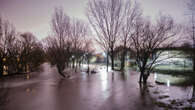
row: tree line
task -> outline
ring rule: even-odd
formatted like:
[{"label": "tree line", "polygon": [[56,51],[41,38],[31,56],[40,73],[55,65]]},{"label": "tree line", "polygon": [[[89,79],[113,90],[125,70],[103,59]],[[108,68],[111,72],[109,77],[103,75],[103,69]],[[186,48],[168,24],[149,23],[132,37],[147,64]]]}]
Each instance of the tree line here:
[{"label": "tree line", "polygon": [[16,31],[13,25],[7,20],[3,19],[3,17],[0,17],[0,74],[1,72],[0,76],[2,76],[3,72],[6,71],[10,74],[11,73],[18,73],[22,72],[33,71],[38,68],[41,63],[42,63],[44,58],[44,54],[42,50],[42,45],[33,34],[29,32],[21,33],[16,32]]},{"label": "tree line", "polygon": [[[121,53],[121,71],[125,70],[124,69],[125,57],[128,50],[131,51],[135,58],[140,74],[139,82],[146,83],[149,76],[152,71],[157,63],[161,61],[157,59],[162,55],[163,51],[159,48],[169,48],[177,46],[183,42],[180,35],[185,29],[181,27],[181,25],[176,23],[172,17],[168,15],[159,14],[159,17],[155,20],[151,20],[143,16],[143,12],[139,4],[130,0],[90,0],[88,3],[87,12],[87,16],[90,23],[92,27],[95,31],[97,36],[96,40],[111,60],[111,67],[114,71],[114,59],[116,54],[116,50],[120,47]],[[190,2],[189,9],[194,11],[194,7]],[[189,40],[193,40],[193,46],[194,44],[194,33]],[[194,53],[193,56],[193,63],[194,61]],[[194,30],[194,26],[193,27]]]},{"label": "tree line", "polygon": [[[120,70],[123,71],[125,64],[125,58],[128,50],[131,50],[136,60],[136,63],[140,71],[140,77],[139,82],[143,82],[146,83],[150,74],[153,70],[157,62],[159,62],[158,57],[162,54],[163,50],[156,50],[160,48],[169,48],[175,46],[180,39],[178,37],[182,29],[180,25],[174,22],[173,18],[168,15],[159,15],[158,19],[151,20],[143,16],[143,12],[139,4],[130,0],[90,0],[87,5],[86,15],[90,24],[97,36],[97,37],[92,36],[92,32],[89,25],[82,20],[70,17],[64,12],[63,8],[56,8],[52,16],[51,25],[52,34],[41,41],[38,41],[36,37],[31,33],[28,32],[24,33],[17,33],[12,24],[0,17],[0,74],[5,69],[4,65],[11,65],[8,70],[16,72],[25,72],[30,69],[31,71],[45,61],[47,61],[56,66],[59,74],[64,77],[68,77],[63,71],[67,68],[73,68],[76,70],[80,67],[83,61],[87,61],[89,64],[89,60],[94,52],[94,48],[93,40],[95,40],[102,48],[107,55],[107,66],[110,58],[111,60],[111,67],[114,71],[114,59],[116,54],[115,50],[119,47],[121,47],[121,58],[120,56],[121,63]],[[189,5],[189,10],[194,13],[193,6]],[[193,42],[193,48],[194,46],[194,34],[191,35]],[[195,29],[193,25],[191,29]]]},{"label": "tree line", "polygon": [[92,55],[93,54],[92,41],[90,37],[90,29],[88,25],[88,24],[81,20],[75,18],[71,18],[64,12],[62,8],[56,8],[54,13],[52,17],[51,25],[52,31],[53,34],[46,38],[45,41],[45,50],[47,57],[49,61],[52,65],[56,65],[58,72],[58,73],[64,77],[68,76],[67,75],[63,73],[63,69],[71,67],[76,70],[79,66],[80,68],[81,64],[84,60],[88,60],[87,62],[89,63],[89,60]]},{"label": "tree line", "polygon": [[2,76],[4,71],[8,71],[8,73],[18,73],[31,71],[36,70],[44,61],[50,62],[50,64],[56,66],[59,74],[64,77],[68,77],[63,71],[67,68],[72,68],[76,71],[81,65],[85,60],[89,65],[91,57],[94,51],[92,44],[92,40],[90,35],[91,31],[87,23],[81,20],[75,18],[71,18],[64,12],[62,8],[56,8],[52,16],[51,25],[52,34],[40,41],[33,34],[29,32],[21,33],[16,32],[14,27],[8,20],[4,20],[0,16],[0,60],[1,58],[0,65],[0,72]]}]

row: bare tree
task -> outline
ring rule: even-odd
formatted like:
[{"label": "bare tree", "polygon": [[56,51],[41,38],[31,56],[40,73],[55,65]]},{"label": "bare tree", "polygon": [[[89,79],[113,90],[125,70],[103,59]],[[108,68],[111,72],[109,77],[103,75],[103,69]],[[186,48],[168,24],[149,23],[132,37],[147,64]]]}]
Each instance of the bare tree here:
[{"label": "bare tree", "polygon": [[[187,8],[189,11],[190,18],[190,22],[191,26],[190,24],[187,28],[187,34],[190,39],[187,40],[189,41],[187,42],[192,43],[192,49],[193,47],[192,55],[193,67],[193,71],[195,71],[195,23],[194,19],[195,15],[195,1],[193,0],[188,0],[187,4]],[[195,98],[195,83],[193,80],[193,89],[192,98]]]},{"label": "bare tree", "polygon": [[49,60],[50,61],[52,65],[56,65],[58,70],[58,73],[64,77],[66,76],[63,73],[64,68],[65,70],[65,65],[68,59],[70,48],[69,41],[69,37],[70,20],[69,16],[67,16],[64,12],[62,8],[56,8],[54,14],[53,13],[51,24],[52,30],[54,34],[46,39],[47,45],[46,44],[47,53]]},{"label": "bare tree", "polygon": [[39,71],[41,69],[40,66],[42,64],[45,62],[45,52],[43,51],[43,47],[41,43],[39,42],[37,42],[35,46],[32,48],[30,56],[28,56],[32,59],[29,59],[29,71]]},{"label": "bare tree", "polygon": [[[190,40],[192,43],[193,50],[195,47],[195,23],[194,19],[195,15],[195,1],[193,0],[189,0],[189,2],[187,2],[187,7],[189,11],[190,19],[191,23],[190,28],[186,29],[188,30],[188,34],[190,38]],[[193,56],[192,61],[193,59],[193,69],[195,72],[195,50],[192,55]]]},{"label": "bare tree", "polygon": [[[37,62],[38,57],[39,58],[43,58],[44,57],[40,57],[40,53],[37,55],[33,54],[36,50],[36,53],[39,46],[39,52],[43,51],[40,45],[40,44],[36,38],[32,33],[26,32],[28,33],[17,34],[12,24],[9,23],[9,21],[1,19],[3,18],[1,16],[0,19],[0,72],[2,76],[3,68],[4,65],[4,70],[6,65],[6,72],[7,70],[8,74],[11,74],[19,72],[23,72],[31,69],[40,65],[40,63],[41,62]],[[36,60],[34,56],[38,56],[36,58]],[[32,59],[33,57],[33,61]],[[39,65],[37,65],[38,63]],[[32,66],[33,64],[33,67]]]},{"label": "bare tree", "polygon": [[58,40],[60,40],[53,37],[48,37],[47,40],[47,52],[48,58],[51,63],[51,65],[56,65],[58,70],[58,73],[64,77],[66,76],[63,74],[63,71],[65,67],[66,60],[64,54],[64,49],[62,48],[60,48]]},{"label": "bare tree", "polygon": [[19,37],[20,42],[19,46],[20,46],[17,51],[18,51],[17,60],[19,64],[20,65],[21,65],[20,69],[19,70],[21,69],[21,71],[28,72],[32,71],[38,67],[41,63],[43,63],[44,56],[44,52],[43,52],[41,43],[38,40],[33,34],[29,32],[25,32],[25,33],[20,34],[20,39]]},{"label": "bare tree", "polygon": [[120,42],[122,48],[121,57],[121,66],[120,70],[124,71],[122,70],[124,70],[125,62],[125,57],[127,53],[127,48],[128,48],[130,44],[128,44],[130,41],[134,31],[134,26],[136,19],[138,19],[141,15],[141,13],[142,15],[141,10],[139,6],[136,2],[134,3],[130,1],[128,1],[125,5],[123,22],[121,30],[121,35],[120,40],[121,44]]},{"label": "bare tree", "polygon": [[94,49],[92,45],[93,45],[92,40],[90,38],[86,38],[85,41],[83,48],[84,52],[84,57],[86,58],[88,66],[87,72],[89,73],[90,72],[89,68],[90,60],[91,59],[94,52]]},{"label": "bare tree", "polygon": [[77,69],[77,65],[79,62],[84,53],[83,54],[84,50],[83,52],[83,47],[85,43],[85,40],[89,33],[90,32],[89,29],[88,25],[84,22],[80,20],[76,19],[73,19],[71,23],[71,36],[70,40],[71,38],[72,48],[72,52],[73,56],[74,56],[72,60],[73,60],[73,69],[76,62],[76,67]]},{"label": "bare tree", "polygon": [[144,85],[146,83],[149,76],[155,66],[155,64],[161,60],[157,59],[162,55],[163,51],[164,50],[158,50],[157,52],[157,49],[162,48],[168,48],[172,46],[176,42],[176,38],[177,28],[176,28],[172,18],[168,16],[161,16],[158,21],[154,24],[153,24],[149,21],[145,21],[142,19],[137,19],[134,29],[134,34],[131,38],[132,40],[131,49],[135,52],[137,65],[140,71],[140,76],[139,80],[140,84],[143,80]]},{"label": "bare tree", "polygon": [[21,71],[19,72],[24,72],[22,71],[26,72],[30,70],[31,62],[32,57],[33,59],[32,54],[33,50],[38,47],[37,39],[32,33],[28,32],[24,33],[21,34],[19,39],[21,44],[20,50],[18,50],[18,57],[17,55],[18,61],[20,64],[21,65],[19,70]]},{"label": "bare tree", "polygon": [[2,75],[3,71],[3,66],[6,65],[7,61],[8,63],[8,58],[10,55],[12,51],[11,51],[14,46],[15,34],[15,30],[13,26],[13,25],[10,24],[9,21],[5,20],[1,17],[0,18],[0,75]]},{"label": "bare tree", "polygon": [[84,54],[83,47],[85,42],[84,41],[85,38],[88,34],[88,28],[87,24],[80,20],[76,19],[70,19],[70,17],[65,14],[62,8],[56,8],[52,20],[52,30],[54,34],[46,39],[46,43],[45,48],[46,46],[46,52],[48,56],[48,58],[52,65],[56,65],[59,73],[60,75],[64,76],[62,77],[68,76],[63,74],[63,70],[71,64],[72,61],[73,69],[76,62],[76,68],[80,61],[82,60],[81,59]]},{"label": "bare tree", "polygon": [[122,0],[92,0],[88,2],[88,6],[87,15],[89,21],[95,31],[97,35],[97,39],[96,40],[100,45],[107,53],[111,57],[111,61],[112,69],[114,69],[114,50],[117,44],[120,34],[120,29],[123,21],[124,13],[123,14],[124,6],[124,1]]}]

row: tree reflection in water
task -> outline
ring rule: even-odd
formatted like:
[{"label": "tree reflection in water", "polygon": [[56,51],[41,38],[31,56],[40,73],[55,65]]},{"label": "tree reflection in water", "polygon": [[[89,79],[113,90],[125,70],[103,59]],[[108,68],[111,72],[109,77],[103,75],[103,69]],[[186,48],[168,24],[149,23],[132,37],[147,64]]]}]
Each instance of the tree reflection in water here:
[{"label": "tree reflection in water", "polygon": [[192,99],[195,99],[195,79],[193,77],[193,88],[192,95]]},{"label": "tree reflection in water", "polygon": [[[148,84],[144,84],[140,83],[139,85],[140,93],[140,98],[141,104],[145,106],[149,106],[153,109],[155,109],[154,101],[155,101],[152,97],[150,92],[149,89],[149,85]],[[144,108],[139,108],[142,109]]]},{"label": "tree reflection in water", "polygon": [[127,73],[123,72],[121,74],[121,79],[123,80],[127,80],[126,74]]},{"label": "tree reflection in water", "polygon": [[146,84],[139,83],[140,91],[141,98],[142,96],[144,98],[146,94],[147,91],[148,93],[148,88]]}]

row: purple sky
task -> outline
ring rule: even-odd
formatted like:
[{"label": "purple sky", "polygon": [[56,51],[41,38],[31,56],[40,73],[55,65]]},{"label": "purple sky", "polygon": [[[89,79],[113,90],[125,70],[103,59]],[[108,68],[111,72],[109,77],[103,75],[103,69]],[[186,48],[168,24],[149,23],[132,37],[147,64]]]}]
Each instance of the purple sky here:
[{"label": "purple sky", "polygon": [[[80,19],[87,20],[85,13],[86,4],[88,0],[0,0],[0,11],[1,15],[2,15],[11,21],[15,26],[18,32],[24,32],[28,31],[31,32],[36,35],[39,39],[46,37],[50,32],[50,23],[51,17],[55,7],[62,6],[67,14],[72,17],[75,17]],[[166,14],[170,14],[177,21],[182,22],[188,17],[185,17],[184,13],[186,12],[185,9],[185,2],[183,2],[187,0],[135,0],[139,2],[140,2],[141,6],[142,6],[144,15],[149,16],[153,19],[159,14],[159,11]]]}]

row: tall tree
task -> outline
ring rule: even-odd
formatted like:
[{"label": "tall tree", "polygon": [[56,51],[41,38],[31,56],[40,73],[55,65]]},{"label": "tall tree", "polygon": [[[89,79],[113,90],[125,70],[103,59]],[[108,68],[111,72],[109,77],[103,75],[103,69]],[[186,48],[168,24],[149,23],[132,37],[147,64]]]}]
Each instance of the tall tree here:
[{"label": "tall tree", "polygon": [[22,70],[20,70],[26,72],[29,71],[30,67],[30,62],[32,58],[32,55],[31,57],[33,49],[37,46],[37,41],[38,41],[35,36],[31,33],[29,32],[25,32],[27,33],[22,33],[20,36],[20,40],[22,44],[21,46],[21,50],[22,49],[20,54],[19,55],[19,59],[20,59],[19,61],[22,66],[21,65],[22,69],[21,67]]},{"label": "tall tree", "polygon": [[0,18],[0,76],[2,75],[3,71],[3,66],[6,65],[4,64],[8,62],[8,58],[11,53],[11,51],[14,46],[15,34],[16,36],[15,31],[15,30],[12,24],[9,23],[9,21],[5,20],[1,17]]},{"label": "tall tree", "polygon": [[73,60],[73,68],[76,62],[76,68],[79,61],[83,54],[83,51],[82,50],[85,43],[85,40],[89,33],[89,29],[88,25],[84,22],[80,20],[76,19],[73,19],[71,23],[71,37],[70,37],[72,45],[72,53],[74,57],[75,58],[71,60]]},{"label": "tall tree", "polygon": [[[195,19],[194,21],[195,17],[195,0],[188,0],[187,5],[188,11],[189,9],[190,21],[191,21],[190,24],[191,24],[189,28],[188,26],[188,32],[187,32],[190,38],[190,41],[192,41],[192,46],[193,50],[192,55],[193,67],[193,71],[195,71]],[[195,98],[195,80],[193,83],[193,89],[192,98]]]},{"label": "tall tree", "polygon": [[[195,1],[193,0],[189,0],[189,2],[187,2],[187,7],[189,11],[190,19],[191,23],[189,24],[191,24],[189,30],[188,28],[188,32],[190,39],[191,42],[192,40],[192,46],[194,50],[195,48],[195,19],[194,21],[195,17]],[[195,51],[193,51],[193,59],[192,57],[193,63],[193,69],[195,72]]]},{"label": "tall tree", "polygon": [[83,47],[84,52],[84,56],[87,61],[88,67],[87,71],[89,74],[90,69],[89,71],[90,58],[91,59],[94,52],[94,49],[92,45],[92,40],[90,38],[86,38],[84,41],[85,43]]},{"label": "tall tree", "polygon": [[67,76],[67,75],[63,73],[64,69],[70,65],[72,61],[73,68],[76,62],[76,68],[79,63],[81,59],[84,54],[84,52],[83,48],[85,43],[84,40],[87,35],[88,35],[89,29],[86,23],[80,20],[76,19],[70,19],[70,17],[65,14],[62,8],[56,8],[54,14],[52,18],[52,25],[51,25],[53,33],[51,36],[46,38],[46,43],[44,43],[46,48],[46,52],[48,56],[48,58],[52,65],[56,65],[58,70],[58,73],[64,77]]},{"label": "tall tree", "polygon": [[117,44],[117,42],[119,38],[121,25],[122,25],[124,14],[124,1],[122,0],[90,0],[88,3],[88,5],[87,16],[90,23],[95,31],[97,35],[97,39],[96,40],[100,45],[109,55],[111,59],[111,64],[113,70],[114,68],[114,50]]},{"label": "tall tree", "polygon": [[161,60],[157,59],[162,55],[163,51],[160,50],[156,51],[157,49],[162,48],[167,48],[171,47],[175,43],[177,38],[176,39],[177,28],[176,28],[172,18],[168,16],[161,16],[157,21],[157,22],[152,24],[150,21],[146,21],[142,19],[137,19],[136,22],[134,29],[134,34],[131,38],[132,40],[131,49],[135,52],[137,65],[140,71],[140,76],[139,80],[140,84],[142,81],[144,84],[146,83],[149,76],[156,64]]},{"label": "tall tree", "polygon": [[129,41],[130,39],[131,41],[131,36],[133,35],[134,27],[134,26],[136,19],[138,19],[141,15],[142,14],[141,10],[139,6],[140,5],[135,2],[134,3],[130,1],[128,1],[125,5],[123,22],[122,26],[121,31],[120,43],[122,48],[121,57],[121,66],[120,70],[124,70],[125,64],[125,57],[127,53],[127,48],[130,46]]},{"label": "tall tree", "polygon": [[54,13],[52,17],[51,26],[52,32],[53,30],[53,34],[52,36],[47,38],[47,46],[46,44],[47,52],[48,56],[52,65],[56,65],[58,70],[58,73],[64,77],[65,77],[65,74],[64,76],[63,71],[65,67],[66,61],[67,63],[69,52],[68,54],[70,48],[69,42],[69,37],[68,37],[70,34],[70,20],[69,16],[67,16],[64,12],[62,8],[56,8]]},{"label": "tall tree", "polygon": [[18,62],[20,63],[22,68],[20,68],[21,70],[19,71],[26,72],[31,71],[38,67],[43,61],[44,58],[43,58],[44,53],[42,49],[42,45],[41,44],[38,40],[33,34],[29,32],[25,32],[25,33],[20,34],[20,38],[19,39],[21,44],[20,45],[20,50],[18,47],[18,54],[17,59],[18,57]]}]

